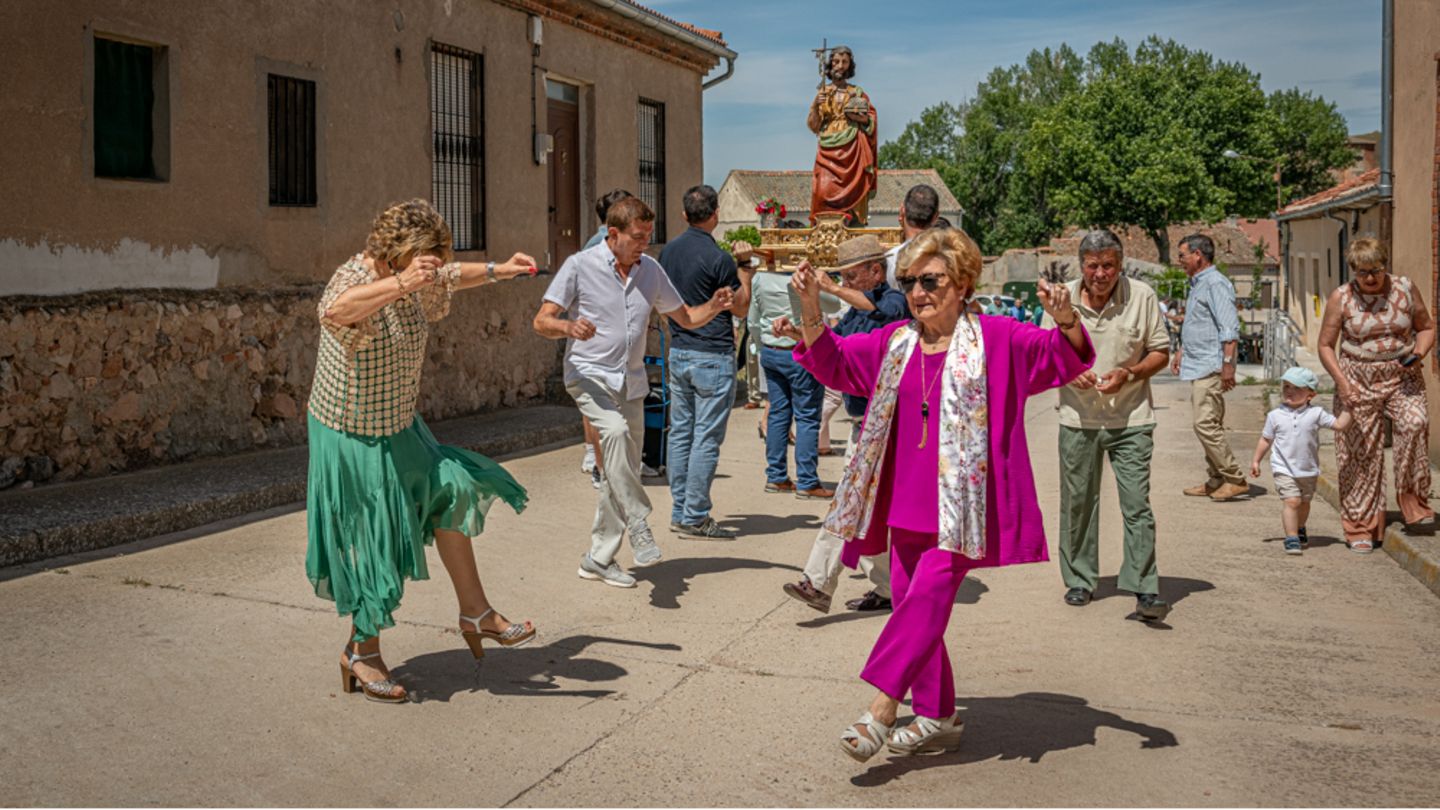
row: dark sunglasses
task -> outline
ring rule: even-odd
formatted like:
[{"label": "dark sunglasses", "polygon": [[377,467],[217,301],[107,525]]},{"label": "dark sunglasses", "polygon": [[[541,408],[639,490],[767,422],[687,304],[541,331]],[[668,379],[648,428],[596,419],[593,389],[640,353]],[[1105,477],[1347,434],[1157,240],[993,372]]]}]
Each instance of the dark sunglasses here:
[{"label": "dark sunglasses", "polygon": [[927,293],[934,293],[940,286],[940,282],[945,277],[939,274],[926,274],[917,276],[898,276],[896,280],[902,292],[908,295],[917,284]]}]

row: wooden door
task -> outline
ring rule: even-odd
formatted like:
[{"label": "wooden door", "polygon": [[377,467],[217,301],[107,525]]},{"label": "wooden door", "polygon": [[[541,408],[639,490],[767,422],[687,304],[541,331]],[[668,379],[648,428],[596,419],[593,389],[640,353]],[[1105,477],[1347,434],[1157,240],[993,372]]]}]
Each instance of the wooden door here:
[{"label": "wooden door", "polygon": [[578,90],[573,86],[551,81],[547,83],[549,133],[553,139],[553,150],[548,159],[549,173],[549,266],[555,270],[571,255],[579,250],[582,243],[580,206],[580,153]]}]

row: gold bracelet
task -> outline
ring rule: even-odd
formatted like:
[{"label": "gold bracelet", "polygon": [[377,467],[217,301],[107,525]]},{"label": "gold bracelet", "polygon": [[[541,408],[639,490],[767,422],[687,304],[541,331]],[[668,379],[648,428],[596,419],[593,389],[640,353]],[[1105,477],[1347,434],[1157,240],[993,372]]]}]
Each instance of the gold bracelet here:
[{"label": "gold bracelet", "polygon": [[402,295],[407,294],[407,287],[398,273],[394,275],[394,277],[397,283],[398,292]]},{"label": "gold bracelet", "polygon": [[1068,331],[1078,325],[1080,320],[1078,313],[1075,314],[1071,321],[1067,324],[1060,324],[1057,320],[1056,325],[1061,331]]},{"label": "gold bracelet", "polygon": [[802,325],[811,328],[821,328],[824,324],[823,316],[818,316],[812,319],[806,319],[802,320]]}]

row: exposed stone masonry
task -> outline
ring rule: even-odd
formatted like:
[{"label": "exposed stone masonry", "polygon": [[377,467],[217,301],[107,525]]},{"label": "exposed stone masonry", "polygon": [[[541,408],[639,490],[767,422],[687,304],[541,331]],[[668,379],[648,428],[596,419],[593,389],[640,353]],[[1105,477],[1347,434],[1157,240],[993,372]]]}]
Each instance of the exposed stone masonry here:
[{"label": "exposed stone masonry", "polygon": [[[257,448],[293,445],[305,441],[305,403],[313,372],[319,325],[315,311],[320,285],[273,290],[158,291],[99,293],[57,298],[0,298],[0,486],[68,479]],[[542,401],[548,378],[558,373],[558,344],[535,336],[528,328],[543,289],[542,280],[523,280],[456,293],[450,314],[432,333],[419,406],[426,419],[437,419]]]}]

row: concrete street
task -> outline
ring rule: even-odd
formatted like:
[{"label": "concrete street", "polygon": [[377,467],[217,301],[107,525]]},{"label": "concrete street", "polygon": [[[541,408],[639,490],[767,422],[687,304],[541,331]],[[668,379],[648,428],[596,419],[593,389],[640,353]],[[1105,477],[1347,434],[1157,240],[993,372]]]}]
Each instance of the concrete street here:
[{"label": "concrete street", "polygon": [[[843,577],[835,613],[824,617],[781,594],[806,559],[822,504],[762,493],[764,460],[753,411],[735,410],[714,491],[717,517],[745,533],[735,542],[702,542],[668,534],[669,489],[654,481],[655,525],[666,559],[625,591],[576,578],[595,499],[575,446],[512,459],[506,465],[531,490],[531,509],[519,517],[498,506],[476,548],[491,598],[513,619],[534,619],[541,638],[522,650],[491,649],[478,673],[457,633],[452,592],[432,548],[431,581],[412,583],[384,646],[388,662],[421,702],[395,708],[341,693],[337,664],[347,625],[304,579],[305,515],[299,505],[95,554],[0,570],[0,777],[5,805],[991,805],[1434,805],[1440,789],[1440,600],[1384,554],[1355,555],[1340,542],[1337,513],[1317,498],[1310,522],[1312,548],[1298,559],[1280,552],[1279,502],[1269,491],[1248,501],[1220,504],[1179,494],[1205,473],[1190,421],[1189,387],[1163,374],[1155,388],[1160,421],[1153,477],[1163,595],[1176,605],[1166,627],[1125,620],[1134,599],[1114,591],[1121,530],[1112,481],[1103,490],[1102,590],[1086,608],[1066,607],[1056,562],[980,572],[962,587],[948,634],[968,728],[957,754],[856,764],[839,752],[838,736],[867,706],[873,691],[856,677],[886,615],[846,613],[839,603],[863,592],[863,581]],[[1027,427],[1052,549],[1058,506],[1054,394],[1032,401]],[[1236,453],[1247,466],[1263,414],[1260,386],[1246,386],[1229,398]],[[822,458],[822,478],[833,482],[841,461]]]}]

